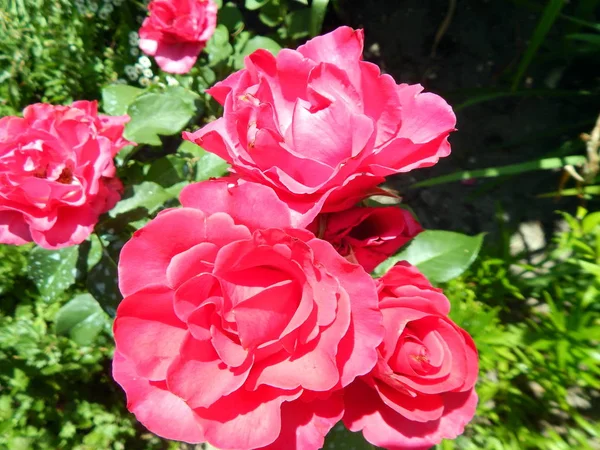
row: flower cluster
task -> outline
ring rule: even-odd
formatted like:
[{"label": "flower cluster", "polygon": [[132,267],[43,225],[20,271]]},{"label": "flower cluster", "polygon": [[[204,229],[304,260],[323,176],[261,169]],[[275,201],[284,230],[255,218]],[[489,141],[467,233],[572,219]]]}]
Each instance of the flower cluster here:
[{"label": "flower cluster", "polygon": [[[410,213],[397,207],[367,207],[362,200],[383,192],[378,186],[388,176],[432,165],[450,152],[448,136],[455,128],[455,116],[444,100],[416,85],[397,84],[374,65],[362,60],[363,32],[343,26],[294,50],[283,49],[276,57],[261,49],[245,58],[245,67],[208,91],[224,108],[223,117],[184,137],[225,159],[231,166],[230,176],[189,185],[180,193],[181,208],[167,209],[138,231],[123,248],[119,262],[119,286],[124,298],[117,311],[114,327],[116,346],[112,375],[126,392],[128,407],[147,428],[160,436],[192,443],[207,442],[221,449],[316,449],[322,447],[326,433],[340,420],[352,431],[360,431],[374,445],[397,449],[424,449],[460,434],[473,416],[477,400],[474,388],[478,370],[477,352],[470,336],[449,319],[449,301],[414,267],[402,261],[375,281],[368,273],[422,230]],[[147,30],[160,19],[161,31],[154,35],[162,57],[174,38],[174,12],[155,0]],[[185,14],[178,21],[187,37],[198,35]]]},{"label": "flower cluster", "polygon": [[0,119],[0,243],[20,245],[32,241],[45,248],[52,249],[78,244],[89,236],[98,220],[99,215],[111,209],[120,198],[121,182],[117,179],[113,158],[125,145],[133,144],[122,137],[125,123],[129,120],[128,116],[110,117],[97,113],[97,102],[78,101],[69,106],[54,106],[46,104],[34,104],[25,108],[22,118],[9,116]]}]

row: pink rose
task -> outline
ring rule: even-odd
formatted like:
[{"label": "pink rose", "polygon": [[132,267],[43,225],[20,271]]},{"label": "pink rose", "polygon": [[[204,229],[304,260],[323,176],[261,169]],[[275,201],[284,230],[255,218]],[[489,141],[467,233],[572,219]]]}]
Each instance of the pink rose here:
[{"label": "pink rose", "polygon": [[448,300],[439,289],[433,288],[424,276],[405,261],[396,265],[378,281],[379,305],[384,318],[385,337],[378,349],[380,359],[373,371],[367,376],[357,380],[345,390],[345,410],[344,422],[351,431],[362,430],[364,437],[372,444],[389,449],[428,449],[442,440],[455,438],[463,432],[464,427],[473,417],[477,402],[474,386],[478,371],[478,359],[475,345],[470,336],[447,317],[450,307]]},{"label": "pink rose", "polygon": [[284,49],[275,57],[266,50],[258,50],[245,59],[245,69],[237,72],[207,91],[224,107],[224,116],[193,133],[184,133],[184,137],[227,160],[241,178],[271,186],[295,213],[294,222],[299,226],[307,226],[320,211],[331,212],[349,208],[362,198],[374,192],[385,176],[432,165],[451,152],[447,137],[454,128],[456,120],[451,108],[443,99],[433,93],[423,93],[420,85],[396,84],[390,75],[382,75],[376,65],[362,61],[363,31],[341,26],[331,33],[314,38],[296,50]]},{"label": "pink rose", "polygon": [[186,186],[180,197],[183,208],[164,211],[134,235],[121,252],[119,264],[119,286],[125,298],[118,308],[114,328],[116,348],[112,375],[127,393],[128,407],[150,431],[166,438],[194,443],[206,441],[221,449],[289,448],[314,449],[322,447],[325,435],[343,415],[342,389],[356,378],[369,372],[377,361],[376,348],[383,336],[374,282],[362,268],[344,260],[331,245],[304,230],[290,228],[291,218],[286,205],[267,187],[251,183],[237,185],[226,178]]},{"label": "pink rose", "polygon": [[329,242],[337,249],[339,253],[350,261],[362,265],[366,272],[370,272],[382,262],[407,243],[423,230],[419,223],[415,220],[410,212],[397,207],[380,207],[376,208],[358,207],[340,212],[319,215],[308,228],[317,236]]},{"label": "pink rose", "polygon": [[166,72],[180,74],[187,73],[194,65],[198,56],[214,33],[217,21],[217,4],[212,0],[153,0],[148,7],[150,14],[144,21],[139,32],[140,39],[139,44],[140,49],[148,55],[153,56],[161,69]]},{"label": "pink rose", "polygon": [[5,117],[0,120],[0,243],[19,245],[32,241],[46,249],[55,249],[80,243],[89,236],[98,220],[99,215],[111,209],[120,198],[121,184],[117,177],[112,157],[126,145],[133,144],[122,137],[124,124],[129,120],[128,116],[111,117],[97,114],[97,102],[79,101],[69,106],[54,106],[40,103],[25,107],[22,117]]}]

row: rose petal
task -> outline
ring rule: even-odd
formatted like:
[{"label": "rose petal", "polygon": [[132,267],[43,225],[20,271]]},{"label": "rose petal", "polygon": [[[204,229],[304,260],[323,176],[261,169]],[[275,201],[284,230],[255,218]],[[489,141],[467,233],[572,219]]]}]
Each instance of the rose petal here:
[{"label": "rose petal", "polygon": [[250,367],[251,359],[243,366],[232,370],[222,362],[209,341],[199,341],[188,335],[182,345],[178,356],[171,365],[167,374],[167,384],[170,391],[185,401],[191,408],[208,407],[213,404],[222,397],[230,394],[241,387],[246,380]]},{"label": "rose petal", "polygon": [[200,243],[206,241],[205,213],[191,208],[172,209],[161,214],[142,228],[136,231],[121,251],[119,261],[119,287],[123,295],[127,296],[149,285],[156,284],[167,284],[167,268],[173,257],[182,252],[187,250]]},{"label": "rose petal", "polygon": [[205,440],[198,418],[194,412],[182,399],[168,391],[163,383],[151,382],[141,377],[136,373],[134,364],[118,352],[115,352],[112,369],[112,375],[117,382],[125,391],[127,395],[127,407],[145,427],[162,438],[182,441],[190,443],[199,443]]},{"label": "rose petal", "polygon": [[325,436],[341,418],[343,414],[343,404],[341,390],[327,398],[307,401],[302,397],[294,401],[283,403],[281,409],[282,420],[281,432],[276,441],[261,450],[267,450],[288,449],[293,450],[316,449],[323,447]]},{"label": "rose petal", "polygon": [[184,206],[201,210],[208,214],[223,212],[231,216],[237,224],[243,224],[252,229],[261,228],[283,228],[291,226],[291,220],[289,209],[276,195],[274,191],[265,186],[252,183],[241,183],[235,184],[231,180],[211,180],[192,184],[185,187],[180,194],[180,201]]},{"label": "rose petal", "polygon": [[226,448],[248,449],[264,447],[275,441],[281,432],[281,404],[285,401],[290,401],[300,396],[300,391],[283,391],[265,386],[253,391],[241,389],[221,399],[206,409],[200,408],[194,411],[200,416],[206,439],[210,444],[218,448]]},{"label": "rose petal", "polygon": [[139,375],[152,380],[164,380],[169,366],[179,353],[179,349],[186,335],[186,325],[178,319],[173,310],[173,292],[168,288],[160,286],[149,286],[123,299],[118,308],[113,328],[117,351],[131,361]]}]

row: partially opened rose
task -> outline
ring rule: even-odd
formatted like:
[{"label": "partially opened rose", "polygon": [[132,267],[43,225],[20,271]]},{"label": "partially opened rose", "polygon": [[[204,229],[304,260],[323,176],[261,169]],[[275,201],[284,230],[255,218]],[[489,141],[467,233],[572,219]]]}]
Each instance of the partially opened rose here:
[{"label": "partially opened rose", "polygon": [[23,112],[23,117],[5,117],[0,120],[0,243],[20,245],[32,241],[45,248],[54,249],[80,243],[88,237],[98,220],[99,215],[109,210],[120,198],[121,183],[117,178],[113,158],[117,152],[130,143],[122,137],[124,124],[129,120],[128,116],[113,117],[97,114],[97,102],[78,101],[69,106],[55,106],[41,103],[28,106]]},{"label": "partially opened rose", "polygon": [[427,449],[445,439],[453,439],[463,432],[464,427],[473,417],[477,402],[477,397],[473,388],[478,375],[478,357],[474,343],[470,336],[448,318],[449,302],[439,289],[435,289],[415,268],[404,262],[391,268],[378,282],[380,306],[384,318],[385,336],[379,348],[379,360],[375,368],[368,376],[359,378],[349,387],[345,389],[345,409],[344,422],[351,431],[362,430],[364,437],[373,444],[388,449]]},{"label": "partially opened rose", "polygon": [[437,95],[422,92],[421,85],[398,84],[388,75],[382,75],[376,65],[362,61],[363,31],[341,26],[331,33],[314,38],[296,50],[284,49],[275,57],[266,50],[258,50],[245,59],[245,69],[235,73],[207,91],[224,107],[223,117],[194,133],[184,133],[184,137],[227,160],[241,178],[269,185],[293,209],[298,226],[307,226],[320,211],[329,212],[347,209],[369,194],[374,192],[385,176],[435,164],[439,158],[451,153],[447,137],[455,125],[455,117],[449,105]]},{"label": "partially opened rose", "polygon": [[187,186],[180,195],[183,208],[167,210],[137,232],[122,250],[119,263],[119,284],[124,298],[117,311],[114,329],[116,343],[113,376],[126,392],[128,408],[151,431],[163,437],[193,443],[208,442],[220,449],[317,449],[323,445],[324,436],[342,416],[342,391],[355,377],[369,372],[377,361],[376,348],[383,336],[374,282],[362,268],[343,259],[331,245],[304,230],[290,228],[291,218],[286,205],[267,187],[250,183],[237,185],[229,180],[215,180]]},{"label": "partially opened rose", "polygon": [[140,40],[139,45],[143,52],[154,57],[160,68],[165,72],[181,74],[187,73],[194,65],[199,54],[215,31],[217,20],[217,4],[212,0],[153,0],[149,6],[149,16],[144,21],[139,31]]},{"label": "partially opened rose", "polygon": [[396,207],[356,207],[344,211],[319,215],[309,227],[311,231],[334,246],[342,256],[346,257],[350,261],[360,264],[367,272],[371,272],[378,265],[394,253],[423,230],[422,228],[409,211]]}]

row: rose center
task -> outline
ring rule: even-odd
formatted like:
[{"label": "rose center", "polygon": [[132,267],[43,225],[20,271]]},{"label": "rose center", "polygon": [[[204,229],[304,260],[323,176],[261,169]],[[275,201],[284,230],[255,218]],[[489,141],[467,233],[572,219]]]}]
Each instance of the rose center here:
[{"label": "rose center", "polygon": [[413,348],[413,351],[410,355],[410,364],[412,369],[416,372],[420,374],[426,374],[431,371],[432,367],[430,361],[428,349],[422,345],[417,348]]},{"label": "rose center", "polygon": [[64,168],[59,176],[56,181],[62,184],[71,184],[73,180],[73,174],[71,169],[69,168]]}]

